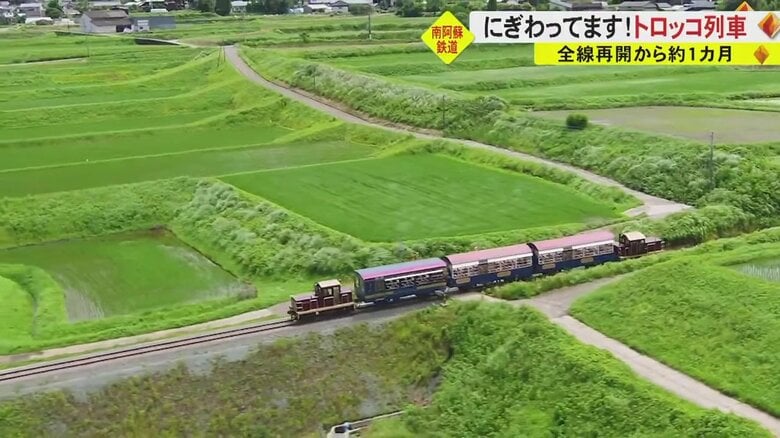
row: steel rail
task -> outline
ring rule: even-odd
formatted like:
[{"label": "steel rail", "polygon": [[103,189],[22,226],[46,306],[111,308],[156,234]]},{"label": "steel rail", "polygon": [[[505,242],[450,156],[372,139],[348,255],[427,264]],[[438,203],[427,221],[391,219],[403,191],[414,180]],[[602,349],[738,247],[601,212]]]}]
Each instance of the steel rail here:
[{"label": "steel rail", "polygon": [[0,382],[18,379],[25,377],[69,369],[129,357],[138,356],[155,352],[170,350],[181,347],[194,345],[268,331],[279,328],[295,325],[292,321],[286,319],[278,320],[256,325],[195,336],[134,347],[111,352],[101,353],[80,358],[16,369],[0,373]]}]

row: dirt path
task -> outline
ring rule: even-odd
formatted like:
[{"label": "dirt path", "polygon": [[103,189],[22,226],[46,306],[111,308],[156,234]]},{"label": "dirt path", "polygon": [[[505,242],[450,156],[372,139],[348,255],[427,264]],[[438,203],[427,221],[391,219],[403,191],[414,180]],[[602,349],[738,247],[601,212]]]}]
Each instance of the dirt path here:
[{"label": "dirt path", "polygon": [[269,81],[258,74],[241,58],[235,45],[224,47],[226,57],[240,73],[253,82],[282,95],[347,122],[379,128],[399,133],[414,135],[417,139],[438,140],[445,139],[475,148],[486,150],[508,156],[545,165],[574,173],[589,181],[603,185],[617,187],[640,200],[644,205],[627,211],[627,216],[637,216],[645,213],[652,218],[661,218],[671,214],[691,207],[687,205],[649,195],[626,187],[619,183],[607,178],[573,166],[494,146],[469,140],[456,139],[434,134],[426,133],[411,127],[394,125],[362,115],[355,115],[353,111],[334,102],[328,102],[318,96]]},{"label": "dirt path", "polygon": [[595,291],[603,286],[617,281],[631,274],[626,274],[574,286],[562,288],[550,293],[544,294],[528,299],[506,301],[484,295],[466,295],[463,300],[485,300],[495,302],[507,302],[513,306],[529,305],[544,313],[549,319],[582,342],[608,351],[631,368],[634,372],[655,384],[678,396],[704,408],[713,408],[738,415],[755,421],[780,438],[780,419],[728,396],[654,359],[639,353],[618,341],[608,337],[567,314],[569,308],[576,299]]}]

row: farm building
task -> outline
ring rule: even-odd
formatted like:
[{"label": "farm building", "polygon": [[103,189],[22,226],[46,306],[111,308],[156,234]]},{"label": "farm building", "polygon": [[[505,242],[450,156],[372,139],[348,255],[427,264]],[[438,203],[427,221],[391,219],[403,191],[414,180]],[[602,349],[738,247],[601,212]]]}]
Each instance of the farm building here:
[{"label": "farm building", "polygon": [[40,3],[21,3],[18,7],[19,13],[24,14],[28,18],[44,17],[44,6]]},{"label": "farm building", "polygon": [[81,15],[81,28],[83,32],[90,33],[120,33],[127,29],[131,28],[132,23],[125,11],[117,10],[110,10],[106,11],[88,11]]},{"label": "farm building", "polygon": [[132,32],[145,32],[163,29],[176,29],[175,17],[171,16],[148,16],[140,18],[136,17],[130,18]]},{"label": "farm building", "polygon": [[240,0],[235,0],[231,2],[231,9],[232,13],[237,14],[242,14],[247,12],[247,7],[249,3],[248,1]]},{"label": "farm building", "polygon": [[345,13],[348,12],[350,4],[342,0],[339,0],[335,2],[329,4],[333,12]]},{"label": "farm building", "polygon": [[111,0],[98,0],[89,2],[89,6],[91,10],[104,10],[121,7],[122,5],[121,1]]},{"label": "farm building", "polygon": [[331,11],[331,7],[326,4],[308,4],[304,6],[304,12],[309,13],[330,13]]}]

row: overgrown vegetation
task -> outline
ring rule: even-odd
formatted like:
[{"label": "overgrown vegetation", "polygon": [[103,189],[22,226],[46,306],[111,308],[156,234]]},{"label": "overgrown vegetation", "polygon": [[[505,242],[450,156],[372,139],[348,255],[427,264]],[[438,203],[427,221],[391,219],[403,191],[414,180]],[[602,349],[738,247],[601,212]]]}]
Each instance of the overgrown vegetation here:
[{"label": "overgrown vegetation", "polygon": [[[610,355],[596,348],[583,346],[531,309],[480,303],[452,303],[446,308],[429,309],[379,327],[357,326],[340,330],[331,336],[312,335],[302,339],[288,339],[262,347],[241,361],[216,363],[210,372],[197,374],[180,367],[169,372],[117,382],[82,400],[66,393],[31,396],[0,403],[0,434],[4,436],[47,436],[64,433],[86,435],[97,433],[158,435],[185,434],[275,436],[316,436],[321,427],[430,401],[430,408],[415,408],[402,419],[406,428],[426,436],[517,434],[534,436],[598,434],[616,436],[638,434],[770,436],[753,423],[715,411],[705,411],[683,402],[641,380]],[[366,344],[366,338],[384,340]]]},{"label": "overgrown vegetation", "polygon": [[[453,316],[449,311],[410,316],[382,327],[362,325],[342,329],[331,335],[312,334],[304,338],[283,339],[271,345],[262,346],[242,360],[234,362],[217,361],[207,374],[190,372],[184,365],[162,374],[144,376],[116,382],[85,400],[66,393],[47,394],[0,402],[0,436],[36,436],[118,434],[134,433],[147,436],[200,434],[230,436],[315,436],[320,425],[336,423],[345,419],[377,414],[429,396],[433,379],[448,356],[450,343],[445,330]],[[363,340],[368,336],[384,340],[368,345]]]},{"label": "overgrown vegetation", "polygon": [[441,437],[461,435],[476,436],[632,436],[641,435],[664,436],[695,436],[703,434],[718,436],[767,436],[767,432],[747,422],[714,410],[704,411],[678,399],[644,381],[637,379],[630,370],[605,351],[580,344],[538,313],[527,308],[512,309],[504,305],[498,306],[470,303],[456,309],[460,316],[450,330],[455,345],[453,358],[444,366],[442,383],[428,407],[413,407],[403,416],[396,420],[390,436],[412,436]]},{"label": "overgrown vegetation", "polygon": [[768,257],[780,258],[780,244],[770,243],[714,255],[675,259],[648,268],[581,299],[574,304],[571,313],[598,330],[701,380],[729,395],[733,395],[776,416],[780,413],[780,388],[775,371],[780,365],[780,353],[775,346],[780,344],[780,284],[748,276],[723,265]]}]

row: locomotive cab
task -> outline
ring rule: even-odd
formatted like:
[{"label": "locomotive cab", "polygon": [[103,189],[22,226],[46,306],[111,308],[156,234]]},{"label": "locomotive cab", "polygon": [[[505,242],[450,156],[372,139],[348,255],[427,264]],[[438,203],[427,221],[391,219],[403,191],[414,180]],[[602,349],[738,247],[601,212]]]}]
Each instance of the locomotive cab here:
[{"label": "locomotive cab", "polygon": [[317,298],[325,300],[325,299],[330,298],[334,301],[334,304],[340,304],[341,292],[341,284],[339,280],[335,279],[321,281],[315,284],[314,291]]},{"label": "locomotive cab", "polygon": [[634,231],[624,233],[619,236],[619,251],[621,257],[634,257],[663,249],[664,243],[661,239],[654,237],[646,237],[643,233]]}]

